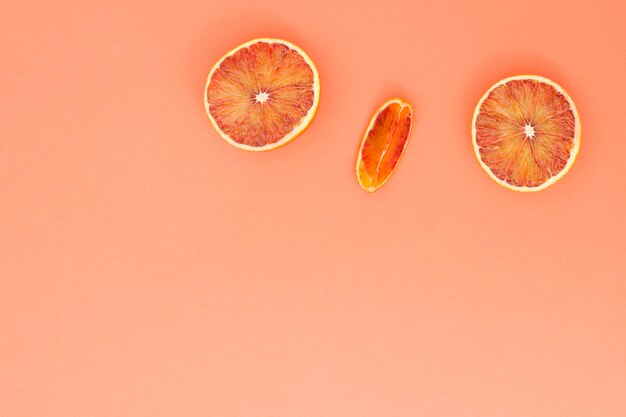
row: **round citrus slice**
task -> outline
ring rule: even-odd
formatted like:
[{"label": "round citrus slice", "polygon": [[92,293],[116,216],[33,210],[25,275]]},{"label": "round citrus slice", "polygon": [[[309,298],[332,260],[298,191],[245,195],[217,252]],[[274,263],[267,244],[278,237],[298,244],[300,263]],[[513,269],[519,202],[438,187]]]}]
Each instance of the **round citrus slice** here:
[{"label": "round citrus slice", "polygon": [[563,177],[572,166],[579,151],[581,139],[581,129],[580,120],[574,103],[565,90],[552,81],[543,77],[531,75],[521,75],[504,79],[492,86],[480,100],[475,109],[472,124],[472,136],[475,153],[482,167],[494,181],[509,189],[526,192],[543,190]]},{"label": "round citrus slice", "polygon": [[210,72],[206,84],[204,102],[209,119],[220,136],[231,144],[239,148],[251,151],[263,151],[273,149],[290,142],[306,129],[315,115],[319,102],[320,88],[319,75],[312,60],[298,47],[284,40],[263,38],[250,41],[230,51],[217,62]]},{"label": "round citrus slice", "polygon": [[357,156],[356,169],[357,180],[362,188],[368,192],[373,192],[386,183],[393,173],[403,154],[406,147],[412,126],[413,110],[410,104],[400,99],[395,98],[387,101],[380,107],[372,118],[363,137]]}]

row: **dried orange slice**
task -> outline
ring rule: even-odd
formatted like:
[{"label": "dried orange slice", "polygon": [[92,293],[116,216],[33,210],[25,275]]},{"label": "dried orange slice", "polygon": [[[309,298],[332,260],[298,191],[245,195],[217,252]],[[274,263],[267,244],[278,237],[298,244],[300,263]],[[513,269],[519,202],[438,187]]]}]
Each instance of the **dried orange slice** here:
[{"label": "dried orange slice", "polygon": [[581,140],[581,125],[575,104],[563,88],[547,78],[531,75],[520,75],[501,80],[489,89],[481,99],[475,109],[472,126],[472,136],[475,153],[481,165],[493,180],[507,188],[518,191],[538,191],[547,188],[565,175],[573,164],[579,151]]},{"label": "dried orange slice", "polygon": [[373,192],[382,186],[390,177],[396,168],[406,147],[412,126],[413,110],[410,104],[400,99],[395,98],[386,102],[380,107],[372,118],[363,137],[358,153],[356,167],[356,176],[361,187],[368,192]]},{"label": "dried orange slice", "polygon": [[308,127],[318,109],[320,90],[319,75],[313,62],[300,48],[284,40],[264,38],[250,41],[230,51],[217,62],[211,70],[207,80],[204,99],[206,111],[211,122],[220,136],[231,144],[239,148],[251,151],[263,151],[273,149],[290,142]]}]

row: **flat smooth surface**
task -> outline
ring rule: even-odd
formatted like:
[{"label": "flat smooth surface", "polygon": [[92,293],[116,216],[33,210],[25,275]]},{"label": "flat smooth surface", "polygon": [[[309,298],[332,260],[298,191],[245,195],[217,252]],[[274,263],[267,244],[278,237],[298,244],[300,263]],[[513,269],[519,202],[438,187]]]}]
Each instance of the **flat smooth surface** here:
[{"label": "flat smooth surface", "polygon": [[[371,1],[65,1],[0,0],[0,402],[0,416],[22,416],[411,417],[624,416],[626,409],[626,259],[623,252],[626,235],[626,76],[626,3],[622,1],[402,1],[391,4]],[[322,78],[321,103],[313,125],[296,141],[269,153],[253,154],[230,147],[211,127],[203,106],[203,90],[210,67],[230,48],[256,37],[282,37],[303,48],[315,62]],[[576,102],[582,121],[583,141],[578,159],[566,177],[544,192],[522,195],[497,186],[481,169],[473,153],[470,132],[472,113],[481,95],[497,80],[520,73],[542,74],[563,86]],[[409,100],[416,110],[412,136],[400,165],[388,183],[374,194],[366,194],[355,181],[354,167],[358,145],[371,115],[385,99],[396,96]]]}]

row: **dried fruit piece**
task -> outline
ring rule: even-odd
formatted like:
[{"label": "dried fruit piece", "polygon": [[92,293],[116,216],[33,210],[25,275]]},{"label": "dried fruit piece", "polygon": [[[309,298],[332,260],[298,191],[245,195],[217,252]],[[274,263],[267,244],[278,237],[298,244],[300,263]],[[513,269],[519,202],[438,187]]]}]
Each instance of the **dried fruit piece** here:
[{"label": "dried fruit piece", "polygon": [[475,108],[472,127],[472,136],[475,153],[482,167],[494,181],[507,188],[517,191],[538,191],[547,188],[565,175],[573,164],[579,151],[581,139],[581,129],[580,120],[574,102],[562,88],[552,81],[543,77],[530,75],[522,75],[505,79],[497,83],[488,90]]},{"label": "dried fruit piece", "polygon": [[205,90],[205,107],[209,118],[219,135],[229,143],[239,148],[251,151],[263,151],[273,149],[285,144],[294,139],[309,126],[318,108],[320,91],[319,75],[311,59],[298,47],[284,40],[263,38],[253,40],[241,45],[229,52],[216,63],[209,74]]},{"label": "dried fruit piece", "polygon": [[356,169],[356,174],[359,184],[365,191],[372,192],[378,189],[390,178],[401,158],[408,142],[412,124],[413,112],[412,107],[409,103],[397,98],[394,98],[384,103],[372,118],[363,137],[357,158]]}]

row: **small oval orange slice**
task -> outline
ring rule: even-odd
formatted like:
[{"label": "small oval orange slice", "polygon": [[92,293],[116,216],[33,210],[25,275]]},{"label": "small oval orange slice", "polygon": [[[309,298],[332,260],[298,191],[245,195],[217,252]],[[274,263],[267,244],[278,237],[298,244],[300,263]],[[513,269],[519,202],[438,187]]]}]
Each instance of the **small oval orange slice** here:
[{"label": "small oval orange slice", "polygon": [[412,125],[413,113],[411,104],[396,97],[386,102],[380,107],[372,118],[363,137],[358,153],[356,165],[356,176],[361,187],[368,192],[373,192],[386,183],[393,173],[402,156],[407,145]]},{"label": "small oval orange slice", "polygon": [[528,192],[543,190],[557,181],[566,174],[573,164],[579,151],[581,140],[581,128],[579,116],[575,104],[563,88],[547,78],[531,75],[520,75],[501,80],[490,88],[481,99],[475,108],[472,127],[472,136],[475,153],[482,167],[493,180],[511,190]]},{"label": "small oval orange slice", "polygon": [[287,143],[294,139],[308,127],[315,115],[319,102],[320,88],[319,75],[312,60],[298,47],[286,41],[278,39],[261,38],[250,41],[235,48],[222,57],[211,70],[207,80],[204,99],[207,115],[219,135],[229,143],[241,149],[252,151],[264,151],[274,149]]}]

